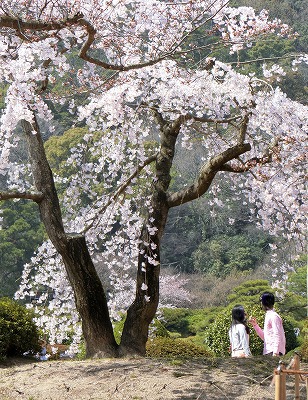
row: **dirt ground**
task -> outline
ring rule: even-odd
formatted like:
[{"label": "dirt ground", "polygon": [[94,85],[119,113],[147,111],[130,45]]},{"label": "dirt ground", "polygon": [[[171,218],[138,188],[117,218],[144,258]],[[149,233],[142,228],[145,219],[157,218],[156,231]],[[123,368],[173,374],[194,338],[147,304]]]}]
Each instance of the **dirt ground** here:
[{"label": "dirt ground", "polygon": [[[275,388],[271,384],[274,370],[277,366],[277,359],[269,357],[253,357],[248,359],[198,359],[182,361],[178,360],[158,360],[146,358],[92,360],[80,361],[69,360],[47,361],[36,361],[21,359],[9,360],[0,365],[0,400],[157,400],[167,400],[171,399],[192,400],[236,399],[243,400],[275,400]],[[287,377],[287,399],[294,399],[294,377]],[[300,385],[300,399],[307,399],[305,382]],[[308,370],[307,365],[301,365],[301,369]]]}]

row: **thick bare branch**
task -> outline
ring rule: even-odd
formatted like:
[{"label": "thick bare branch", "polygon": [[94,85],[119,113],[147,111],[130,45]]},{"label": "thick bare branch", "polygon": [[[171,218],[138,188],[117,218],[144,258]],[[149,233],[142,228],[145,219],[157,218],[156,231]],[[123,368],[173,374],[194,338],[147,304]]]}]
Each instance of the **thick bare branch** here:
[{"label": "thick bare branch", "polygon": [[260,166],[268,164],[272,162],[273,158],[273,153],[277,155],[278,147],[278,140],[275,140],[273,144],[265,150],[264,154],[258,157],[254,157],[244,162],[239,157],[238,160],[241,163],[238,163],[236,165],[228,164],[224,164],[221,168],[220,170],[223,171],[235,173],[241,173],[245,172],[250,171],[257,166]]},{"label": "thick bare branch", "polygon": [[28,191],[30,192],[0,192],[0,201],[2,201],[12,199],[26,199],[31,200],[37,203],[41,202],[43,198],[44,197],[42,192]]},{"label": "thick bare branch", "polygon": [[251,145],[247,143],[245,144],[239,144],[235,146],[230,148],[223,152],[211,158],[201,169],[198,177],[194,184],[182,190],[172,194],[169,194],[167,199],[169,207],[174,207],[179,205],[193,200],[200,197],[207,191],[211,184],[217,172],[222,170],[223,166],[229,161],[236,158],[242,154],[246,152],[251,150]]},{"label": "thick bare branch", "polygon": [[0,15],[0,28],[10,28],[18,32],[23,32],[27,30],[29,31],[38,32],[57,31],[65,27],[69,27],[77,24],[83,17],[82,13],[78,13],[71,18],[66,18],[68,19],[58,22],[54,21],[48,22],[42,22],[33,20],[31,21],[24,21],[21,19],[6,15]]},{"label": "thick bare branch", "polygon": [[164,59],[169,56],[169,54],[165,54],[161,57],[156,58],[156,59],[141,63],[134,64],[127,66],[120,65],[107,63],[103,61],[96,58],[89,56],[88,51],[90,50],[91,46],[95,40],[95,36],[96,32],[95,28],[85,19],[81,19],[79,24],[86,29],[88,36],[79,53],[80,58],[88,62],[109,70],[120,71],[127,71],[133,69],[137,69],[142,68],[156,64]]},{"label": "thick bare branch", "polygon": [[[181,124],[185,123],[185,121],[193,120],[197,122],[205,123],[222,124],[231,123],[236,121],[242,118],[242,115],[234,115],[236,116],[226,118],[218,119],[206,117],[198,117],[190,113],[189,113],[185,115],[181,115],[174,123],[175,124]],[[157,121],[159,124],[161,128],[168,122],[167,120],[163,118],[162,114],[159,112],[157,108],[152,106],[153,107],[149,107],[153,112]],[[245,131],[247,127],[248,120],[245,124]],[[148,107],[145,103],[143,106]]]}]

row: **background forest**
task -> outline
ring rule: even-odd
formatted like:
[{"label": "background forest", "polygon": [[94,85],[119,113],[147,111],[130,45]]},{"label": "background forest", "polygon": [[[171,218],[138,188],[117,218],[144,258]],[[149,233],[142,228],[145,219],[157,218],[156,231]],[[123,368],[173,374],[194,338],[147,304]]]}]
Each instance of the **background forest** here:
[{"label": "background forest", "polygon": [[[256,304],[260,292],[274,286],[284,294],[279,308],[292,324],[302,330],[306,312],[307,291],[306,270],[307,261],[304,252],[299,253],[296,244],[271,235],[258,227],[257,220],[253,219],[242,194],[231,195],[227,181],[222,190],[215,192],[215,200],[210,201],[207,194],[198,200],[180,206],[171,210],[162,244],[162,274],[176,275],[183,282],[187,295],[181,297],[177,304],[178,310],[164,310],[164,326],[174,338],[178,335],[186,337],[194,336],[197,343],[202,342],[205,330],[207,343],[217,348],[220,355],[227,355],[227,348],[216,341],[214,333],[220,330],[219,324],[228,322],[232,305],[241,301],[251,312],[259,313]],[[264,0],[246,1],[230,1],[231,6],[252,6],[258,11],[268,9],[271,17],[277,17],[294,28],[300,34],[297,38],[279,42],[274,37],[259,42],[251,49],[246,49],[232,55],[224,48],[208,53],[193,54],[195,64],[201,63],[207,57],[219,56],[222,61],[236,65],[242,72],[259,74],[262,68],[263,60],[272,58],[282,66],[290,54],[307,51],[308,30],[307,23],[307,5],[305,0],[268,1]],[[36,248],[46,237],[36,205],[31,202],[21,200],[13,202],[0,202],[0,216],[2,228],[0,232],[0,297],[13,297],[18,288],[24,264],[29,262]],[[56,130],[51,134],[45,125],[45,146],[50,165],[61,177],[68,173],[62,166],[70,151],[85,132],[85,128],[76,124],[75,117],[64,107],[55,110],[57,118]],[[289,69],[278,83],[291,99],[307,104],[307,68],[301,67],[296,71]],[[185,159],[186,155],[179,152],[176,156],[177,173],[181,176],[192,178],[196,175],[198,162],[196,153],[196,170],[191,170],[191,160]],[[99,275],[104,279],[103,267],[96,264]],[[59,84],[55,89],[62,95],[63,88]],[[275,258],[270,250],[278,246]],[[75,101],[82,103],[82,95]],[[204,46],[204,38],[200,35],[200,40]],[[15,156],[22,158],[23,153]],[[260,351],[257,343],[256,352]],[[172,184],[177,187],[175,179]],[[250,63],[258,59],[262,61]]]}]

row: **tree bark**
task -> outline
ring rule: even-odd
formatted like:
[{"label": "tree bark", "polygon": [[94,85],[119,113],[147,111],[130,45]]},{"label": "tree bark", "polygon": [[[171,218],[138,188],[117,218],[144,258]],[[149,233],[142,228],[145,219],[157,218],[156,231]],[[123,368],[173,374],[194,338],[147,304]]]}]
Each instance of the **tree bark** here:
[{"label": "tree bark", "polygon": [[112,326],[107,305],[107,300],[102,285],[90,256],[84,236],[74,236],[69,238],[66,244],[66,249],[61,253],[69,279],[73,289],[75,299],[76,307],[82,319],[82,330],[86,346],[86,353],[87,357],[118,357],[118,346],[115,340]]},{"label": "tree bark", "polygon": [[[120,346],[120,353],[123,355],[130,354],[145,355],[149,326],[154,317],[157,310],[159,299],[160,252],[160,246],[161,240],[167,220],[169,208],[167,200],[167,191],[169,187],[171,179],[170,173],[173,161],[176,142],[181,125],[179,120],[171,124],[159,118],[161,126],[161,145],[156,161],[156,176],[153,183],[152,208],[152,212],[148,215],[148,219],[143,228],[140,239],[138,266],[136,285],[136,294],[134,302],[129,308],[123,330]],[[150,235],[146,226],[150,226],[155,229],[155,233]],[[147,286],[146,290],[141,289],[143,284]],[[155,266],[151,262],[151,258],[155,260]],[[151,247],[151,243],[155,248]]]},{"label": "tree bark", "polygon": [[114,357],[118,355],[118,346],[115,340],[107,305],[107,301],[102,284],[97,274],[86,244],[85,237],[78,235],[70,235],[65,233],[63,225],[61,211],[52,173],[47,160],[38,125],[34,116],[34,122],[22,121],[22,126],[26,135],[31,163],[35,188],[43,195],[38,202],[41,218],[50,239],[62,258],[71,284],[74,292],[76,306],[82,321],[82,329],[86,346],[86,356],[91,357]]}]

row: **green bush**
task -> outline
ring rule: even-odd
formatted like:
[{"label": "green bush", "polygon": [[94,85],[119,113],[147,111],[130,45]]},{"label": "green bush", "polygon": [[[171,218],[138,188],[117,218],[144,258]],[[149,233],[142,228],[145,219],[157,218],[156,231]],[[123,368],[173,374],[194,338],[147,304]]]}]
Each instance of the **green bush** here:
[{"label": "green bush", "polygon": [[304,338],[299,350],[302,358],[302,361],[307,362],[308,362],[308,319],[306,319],[303,330],[303,334]]},{"label": "green bush", "polygon": [[165,308],[161,311],[163,311],[163,318],[162,323],[168,331],[180,333],[182,336],[186,336],[190,335],[188,318],[193,312],[192,310],[184,308]]},{"label": "green bush", "polygon": [[194,357],[213,357],[213,353],[208,349],[203,346],[199,346],[188,340],[184,339],[175,339],[164,337],[158,337],[148,340],[146,347],[146,355],[149,357],[167,357],[165,358],[174,357],[179,357],[183,358]]},{"label": "green bush", "polygon": [[162,337],[170,337],[170,334],[166,328],[159,319],[155,318],[150,325],[149,336]]},{"label": "green bush", "polygon": [[184,337],[192,336],[204,331],[207,326],[215,321],[216,316],[218,311],[220,311],[223,307],[211,307],[204,309],[183,309],[171,308],[173,309],[165,308],[163,310],[163,318],[162,323],[168,331],[179,334]]},{"label": "green bush", "polygon": [[[228,333],[231,323],[231,312],[234,305],[233,303],[217,315],[215,322],[208,327],[205,332],[205,344],[218,356],[223,357],[229,355],[229,347],[230,345]],[[294,332],[294,328],[290,321],[286,317],[282,316],[283,324],[286,336],[286,351],[288,352],[293,349],[298,345],[296,336]],[[263,341],[258,336],[252,327],[250,325],[250,348],[253,355],[261,355],[263,351]],[[256,317],[259,325],[263,328],[265,314],[259,305],[244,304],[242,303],[247,314]]]},{"label": "green bush", "polygon": [[36,353],[39,349],[38,340],[39,342],[39,334],[36,326],[33,321],[33,314],[32,312],[16,302],[8,298],[0,298],[0,359],[12,356],[19,356],[26,352],[31,352]]}]

